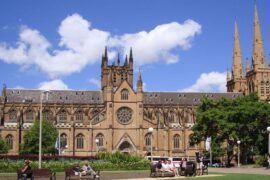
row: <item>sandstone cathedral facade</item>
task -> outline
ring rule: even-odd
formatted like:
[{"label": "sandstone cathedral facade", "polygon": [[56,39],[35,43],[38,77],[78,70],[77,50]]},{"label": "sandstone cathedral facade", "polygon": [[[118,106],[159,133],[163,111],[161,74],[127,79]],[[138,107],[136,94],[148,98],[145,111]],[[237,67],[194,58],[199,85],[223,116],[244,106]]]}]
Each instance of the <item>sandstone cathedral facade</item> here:
[{"label": "sandstone cathedral facade", "polygon": [[251,66],[250,66],[247,58],[246,63],[245,72],[243,67],[242,58],[242,54],[241,50],[238,29],[237,24],[235,21],[234,40],[233,57],[233,61],[231,75],[227,72],[227,92],[241,92],[247,95],[253,92],[257,92],[260,99],[264,101],[269,101],[270,91],[270,66],[266,62],[264,51],[262,35],[261,33],[259,20],[258,13],[256,6],[255,7],[254,14],[253,45],[251,61]]},{"label": "sandstone cathedral facade", "polygon": [[[261,99],[266,99],[269,94],[269,76],[270,69],[266,66],[257,12],[255,8],[254,32],[254,36],[252,62],[252,68],[247,67],[246,75],[244,75],[238,31],[235,25],[235,31],[232,76],[228,74],[227,81],[228,93],[206,93],[172,92],[144,92],[141,73],[139,72],[135,88],[133,85],[133,66],[134,62],[133,58],[132,49],[122,64],[119,55],[115,63],[109,64],[106,47],[102,56],[101,67],[101,87],[100,91],[80,90],[51,90],[45,97],[41,90],[12,89],[4,87],[0,101],[0,134],[10,147],[9,154],[18,154],[19,150],[19,146],[23,141],[23,137],[26,131],[32,126],[34,121],[39,120],[41,115],[44,120],[52,122],[59,132],[63,151],[62,155],[85,156],[90,156],[94,155],[99,151],[105,151],[110,152],[119,151],[132,154],[149,155],[151,142],[153,147],[153,155],[168,156],[194,156],[196,151],[204,149],[204,143],[196,145],[191,144],[189,138],[192,132],[191,128],[196,122],[195,116],[196,108],[200,103],[201,96],[206,96],[212,99],[217,99],[221,97],[225,97],[233,99],[248,93],[258,91]],[[148,130],[152,126],[153,132],[149,134]]]}]

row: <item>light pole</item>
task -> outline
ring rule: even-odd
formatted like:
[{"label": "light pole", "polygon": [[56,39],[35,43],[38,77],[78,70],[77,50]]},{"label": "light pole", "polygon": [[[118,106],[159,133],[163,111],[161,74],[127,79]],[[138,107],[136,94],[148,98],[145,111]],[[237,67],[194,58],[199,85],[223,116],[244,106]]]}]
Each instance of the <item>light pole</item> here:
[{"label": "light pole", "polygon": [[270,153],[270,126],[267,127],[268,137],[268,156]]},{"label": "light pole", "polygon": [[43,117],[42,116],[42,107],[43,97],[44,93],[46,96],[46,100],[48,99],[48,95],[49,91],[41,91],[40,98],[40,122],[39,126],[40,124],[39,129],[39,169],[41,168],[42,154],[42,121]]},{"label": "light pole", "polygon": [[207,137],[206,142],[206,150],[209,151],[210,155],[210,166],[212,166],[212,152],[211,141],[211,137]]},{"label": "light pole", "polygon": [[99,148],[98,143],[99,145],[99,139],[95,139],[96,144],[97,148],[97,152],[98,154]]},{"label": "light pole", "polygon": [[240,167],[240,145],[241,141],[239,140],[237,141],[238,147],[238,167]]},{"label": "light pole", "polygon": [[151,164],[153,161],[153,154],[152,156],[153,150],[153,145],[152,141],[153,137],[152,139],[152,134],[154,129],[151,127],[148,128],[148,132],[150,135],[150,146],[151,160]]}]

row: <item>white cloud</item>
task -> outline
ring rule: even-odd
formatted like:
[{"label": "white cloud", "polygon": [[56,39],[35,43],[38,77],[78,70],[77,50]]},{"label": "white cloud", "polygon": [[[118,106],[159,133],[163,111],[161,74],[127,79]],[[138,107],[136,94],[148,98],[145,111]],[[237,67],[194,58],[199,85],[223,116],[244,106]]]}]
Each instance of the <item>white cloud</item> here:
[{"label": "white cloud", "polygon": [[70,89],[68,87],[62,80],[56,79],[57,80],[47,81],[43,82],[39,84],[38,89],[45,90],[66,90]]},{"label": "white cloud", "polygon": [[89,83],[90,83],[98,87],[99,88],[101,88],[101,84],[100,80],[94,78],[90,78],[92,79],[89,79]]},{"label": "white cloud", "polygon": [[147,87],[146,89],[147,85],[144,81],[143,83],[143,91],[147,91]]},{"label": "white cloud", "polygon": [[54,78],[79,72],[88,65],[101,61],[101,54],[104,50],[105,45],[109,45],[109,58],[115,58],[116,54],[116,49],[121,50],[125,55],[131,46],[133,48],[135,64],[142,65],[156,62],[162,60],[169,64],[178,62],[179,58],[178,54],[171,52],[176,48],[187,49],[191,47],[191,41],[195,36],[201,32],[201,25],[192,20],[187,20],[182,24],[175,22],[160,25],[149,31],[150,32],[143,31],[132,34],[126,34],[114,36],[109,32],[93,28],[90,22],[85,19],[78,14],[72,14],[74,15],[67,16],[61,23],[58,29],[58,32],[60,36],[58,46],[54,47],[38,30],[30,28],[26,26],[22,27],[19,35],[19,39],[16,46],[12,46],[4,43],[0,43],[0,60],[1,60],[7,63],[12,63],[20,65],[23,70],[33,66],[48,74],[50,78]]},{"label": "white cloud", "polygon": [[174,22],[160,25],[156,27],[152,30],[148,32],[144,31],[132,34],[126,34],[119,36],[114,37],[110,42],[110,46],[118,46],[124,50],[125,54],[127,54],[131,46],[133,49],[135,61],[136,64],[141,65],[152,63],[162,60],[169,64],[178,62],[179,58],[178,55],[172,52],[173,49],[178,48],[187,49],[191,47],[191,41],[195,35],[198,35],[201,31],[201,25],[196,22],[192,20],[188,20],[181,24]]},{"label": "white cloud", "polygon": [[221,73],[219,72],[211,72],[209,73],[205,73],[201,74],[199,78],[196,81],[196,83],[189,87],[178,91],[187,92],[226,92],[226,72]]}]

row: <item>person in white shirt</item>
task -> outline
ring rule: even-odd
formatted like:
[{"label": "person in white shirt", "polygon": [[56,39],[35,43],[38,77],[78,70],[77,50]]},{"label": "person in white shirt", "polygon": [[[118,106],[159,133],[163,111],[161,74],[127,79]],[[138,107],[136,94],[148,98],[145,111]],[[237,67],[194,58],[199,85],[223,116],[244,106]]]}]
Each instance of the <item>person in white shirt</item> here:
[{"label": "person in white shirt", "polygon": [[175,176],[179,176],[178,170],[170,160],[168,162],[168,166],[170,171],[174,172]]},{"label": "person in white shirt", "polygon": [[168,165],[167,160],[166,160],[162,163],[162,167],[163,171],[171,172],[171,171]]}]

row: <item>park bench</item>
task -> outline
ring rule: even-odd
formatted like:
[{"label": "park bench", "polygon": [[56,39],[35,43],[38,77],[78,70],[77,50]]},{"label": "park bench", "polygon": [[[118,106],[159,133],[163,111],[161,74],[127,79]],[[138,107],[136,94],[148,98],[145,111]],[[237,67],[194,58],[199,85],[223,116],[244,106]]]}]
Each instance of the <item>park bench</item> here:
[{"label": "park bench", "polygon": [[76,174],[73,167],[65,169],[65,180],[76,179],[87,179],[100,180],[100,171],[95,171],[96,173],[96,175],[91,174],[91,173],[84,175],[80,177],[79,174]]},{"label": "park bench", "polygon": [[[23,175],[20,168],[19,170],[18,168],[17,173],[17,180],[19,180],[23,179]],[[25,174],[27,174],[27,178],[31,179],[32,177],[32,171],[30,170]]]},{"label": "park bench", "polygon": [[[42,169],[33,169],[29,172],[27,174],[27,178],[31,179],[32,180],[42,178],[42,179],[46,178],[51,180],[55,180],[56,178],[55,173],[48,169],[44,169],[46,168]],[[20,169],[19,171],[18,169],[17,174],[17,178],[18,180],[23,179],[23,177]]]},{"label": "park bench", "polygon": [[175,176],[174,172],[162,171],[156,169],[156,165],[151,165],[150,168],[150,177],[173,177]]},{"label": "park bench", "polygon": [[47,178],[51,180],[55,180],[56,178],[55,172],[53,172],[49,169],[44,168],[42,169],[33,169],[32,172],[32,179],[45,178]]}]

